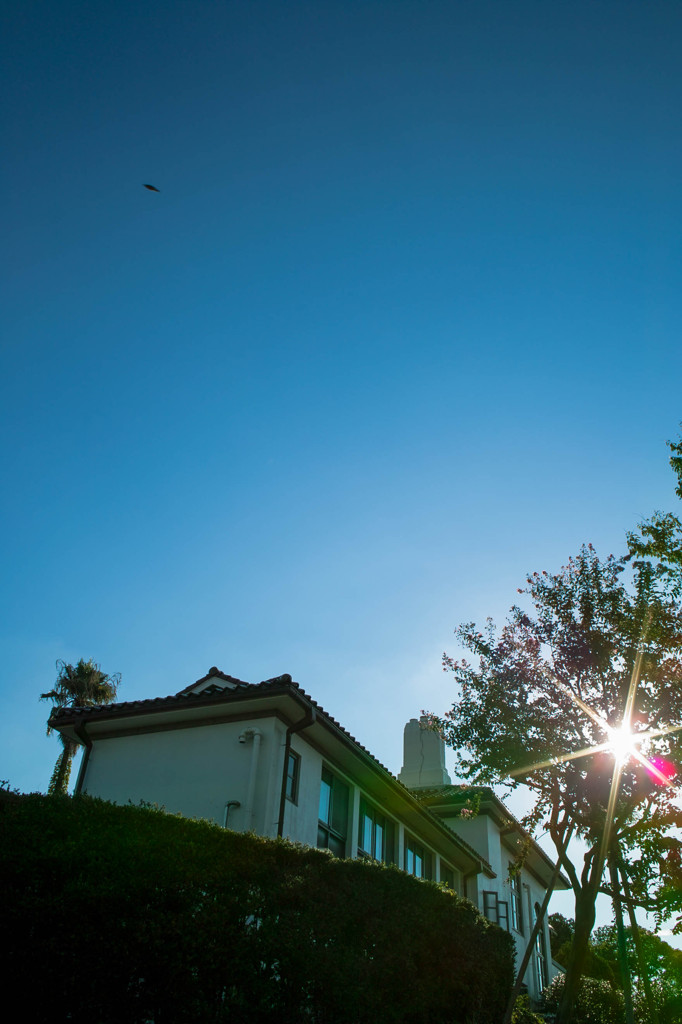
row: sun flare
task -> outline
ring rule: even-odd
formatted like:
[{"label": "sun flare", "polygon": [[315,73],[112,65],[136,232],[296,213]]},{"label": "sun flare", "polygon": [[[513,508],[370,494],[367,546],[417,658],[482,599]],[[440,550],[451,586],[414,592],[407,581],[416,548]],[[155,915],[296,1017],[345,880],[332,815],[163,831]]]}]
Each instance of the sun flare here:
[{"label": "sun flare", "polygon": [[637,745],[641,738],[635,736],[627,723],[623,723],[617,728],[609,727],[608,731],[609,741],[609,747],[619,761],[624,762],[630,757],[638,755]]}]

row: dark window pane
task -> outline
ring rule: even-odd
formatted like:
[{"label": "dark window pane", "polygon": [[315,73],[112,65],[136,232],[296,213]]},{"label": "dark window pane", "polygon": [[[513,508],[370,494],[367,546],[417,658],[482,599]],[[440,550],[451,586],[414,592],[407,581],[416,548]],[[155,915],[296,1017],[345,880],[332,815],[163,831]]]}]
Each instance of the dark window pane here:
[{"label": "dark window pane", "polygon": [[330,782],[326,780],[323,773],[320,793],[319,812],[318,816],[319,820],[330,825],[331,797],[332,791]]},{"label": "dark window pane", "polygon": [[405,846],[405,870],[419,878],[432,878],[431,862],[432,860],[430,852],[410,837],[406,837]]},{"label": "dark window pane", "polygon": [[318,832],[318,846],[329,850],[337,856],[344,857],[346,853],[346,843],[349,794],[349,788],[335,776],[327,768],[323,768],[321,778]]},{"label": "dark window pane", "polygon": [[363,799],[360,802],[360,812],[358,845],[359,851],[385,863],[393,863],[393,824],[388,820],[371,805]]},{"label": "dark window pane", "polygon": [[298,783],[300,759],[297,754],[290,752],[288,759],[287,769],[286,790],[286,796],[293,801],[297,800]]},{"label": "dark window pane", "polygon": [[370,816],[365,813],[362,818],[361,847],[364,852],[368,853],[372,853],[372,820]]},{"label": "dark window pane", "polygon": [[385,826],[384,845],[384,857],[385,863],[390,864],[394,863],[395,858],[394,847],[394,828],[393,823],[387,821]]},{"label": "dark window pane", "polygon": [[345,856],[345,841],[329,832],[329,837],[328,848],[334,855],[341,858]]},{"label": "dark window pane", "polygon": [[[510,887],[511,891],[510,896],[511,925],[519,932],[523,932],[522,909],[522,896],[520,872],[510,875]],[[511,870],[514,866],[514,862],[510,861],[508,866]]]},{"label": "dark window pane", "polygon": [[483,891],[483,913],[488,919],[496,923],[498,922],[498,901],[497,894],[493,891]]},{"label": "dark window pane", "polygon": [[[541,991],[547,986],[548,981],[546,951],[544,937],[544,927],[541,925],[536,937],[535,947],[536,959],[536,982],[538,990]],[[534,911],[536,921],[540,914],[540,905],[535,903]]]},{"label": "dark window pane", "polygon": [[331,824],[333,829],[345,836],[347,831],[348,817],[349,789],[334,776],[332,791]]},{"label": "dark window pane", "polygon": [[373,853],[375,858],[379,860],[383,860],[384,854],[383,831],[382,825],[377,821],[375,825],[375,840]]}]

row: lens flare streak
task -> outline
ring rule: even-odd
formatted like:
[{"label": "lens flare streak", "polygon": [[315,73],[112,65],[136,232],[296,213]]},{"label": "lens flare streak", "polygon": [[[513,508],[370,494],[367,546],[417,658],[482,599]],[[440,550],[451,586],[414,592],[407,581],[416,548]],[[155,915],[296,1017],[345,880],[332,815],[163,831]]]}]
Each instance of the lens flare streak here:
[{"label": "lens flare streak", "polygon": [[628,689],[623,718],[618,728],[613,726],[568,686],[559,680],[554,680],[559,689],[609,737],[604,742],[585,748],[560,755],[510,771],[512,777],[524,776],[533,771],[552,767],[566,762],[606,751],[614,752],[614,764],[604,827],[597,862],[596,876],[600,879],[610,842],[623,768],[629,758],[639,762],[657,782],[670,788],[676,788],[670,779],[675,775],[665,773],[651,760],[641,753],[638,747],[652,739],[682,730],[682,725],[633,733],[631,726],[642,661],[641,650],[636,658]]}]

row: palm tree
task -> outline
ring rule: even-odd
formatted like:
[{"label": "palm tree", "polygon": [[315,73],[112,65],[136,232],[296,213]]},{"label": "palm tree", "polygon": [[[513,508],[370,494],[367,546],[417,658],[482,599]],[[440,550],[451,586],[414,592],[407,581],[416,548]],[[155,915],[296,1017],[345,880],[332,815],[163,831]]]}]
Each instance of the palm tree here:
[{"label": "palm tree", "polygon": [[[109,675],[102,672],[99,665],[91,659],[87,661],[82,659],[74,666],[59,659],[56,663],[58,674],[54,687],[51,691],[41,694],[40,700],[51,700],[55,708],[76,707],[84,707],[112,703],[115,699],[118,686],[120,682],[120,673]],[[67,794],[73,758],[78,745],[75,741],[59,734],[63,749],[58,758],[49,785],[48,794]],[[52,733],[53,727],[48,719],[47,732],[48,736]]]}]

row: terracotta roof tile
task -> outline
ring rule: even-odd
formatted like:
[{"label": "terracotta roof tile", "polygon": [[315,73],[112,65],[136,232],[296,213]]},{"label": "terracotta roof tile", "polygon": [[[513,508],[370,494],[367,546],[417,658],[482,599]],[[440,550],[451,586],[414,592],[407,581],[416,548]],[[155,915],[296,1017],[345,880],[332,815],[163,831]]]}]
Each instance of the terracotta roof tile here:
[{"label": "terracotta roof tile", "polygon": [[[365,747],[316,701],[300,687],[299,683],[285,675],[266,680],[256,684],[248,683],[211,668],[207,674],[196,682],[173,695],[125,702],[80,707],[74,706],[54,708],[50,716],[50,722],[74,716],[106,716],[122,714],[137,710],[153,710],[189,704],[213,704],[233,701],[248,696],[295,689],[307,700],[331,723],[393,778],[392,773]],[[213,676],[238,684],[236,689],[207,693],[203,692],[196,694],[192,692],[195,686]]]},{"label": "terracotta roof tile", "polygon": [[249,686],[250,684],[237,678],[224,673],[215,666],[209,669],[207,674],[199,679],[194,683],[181,690],[178,695],[183,694],[211,678],[215,677],[234,684],[241,687]]}]

